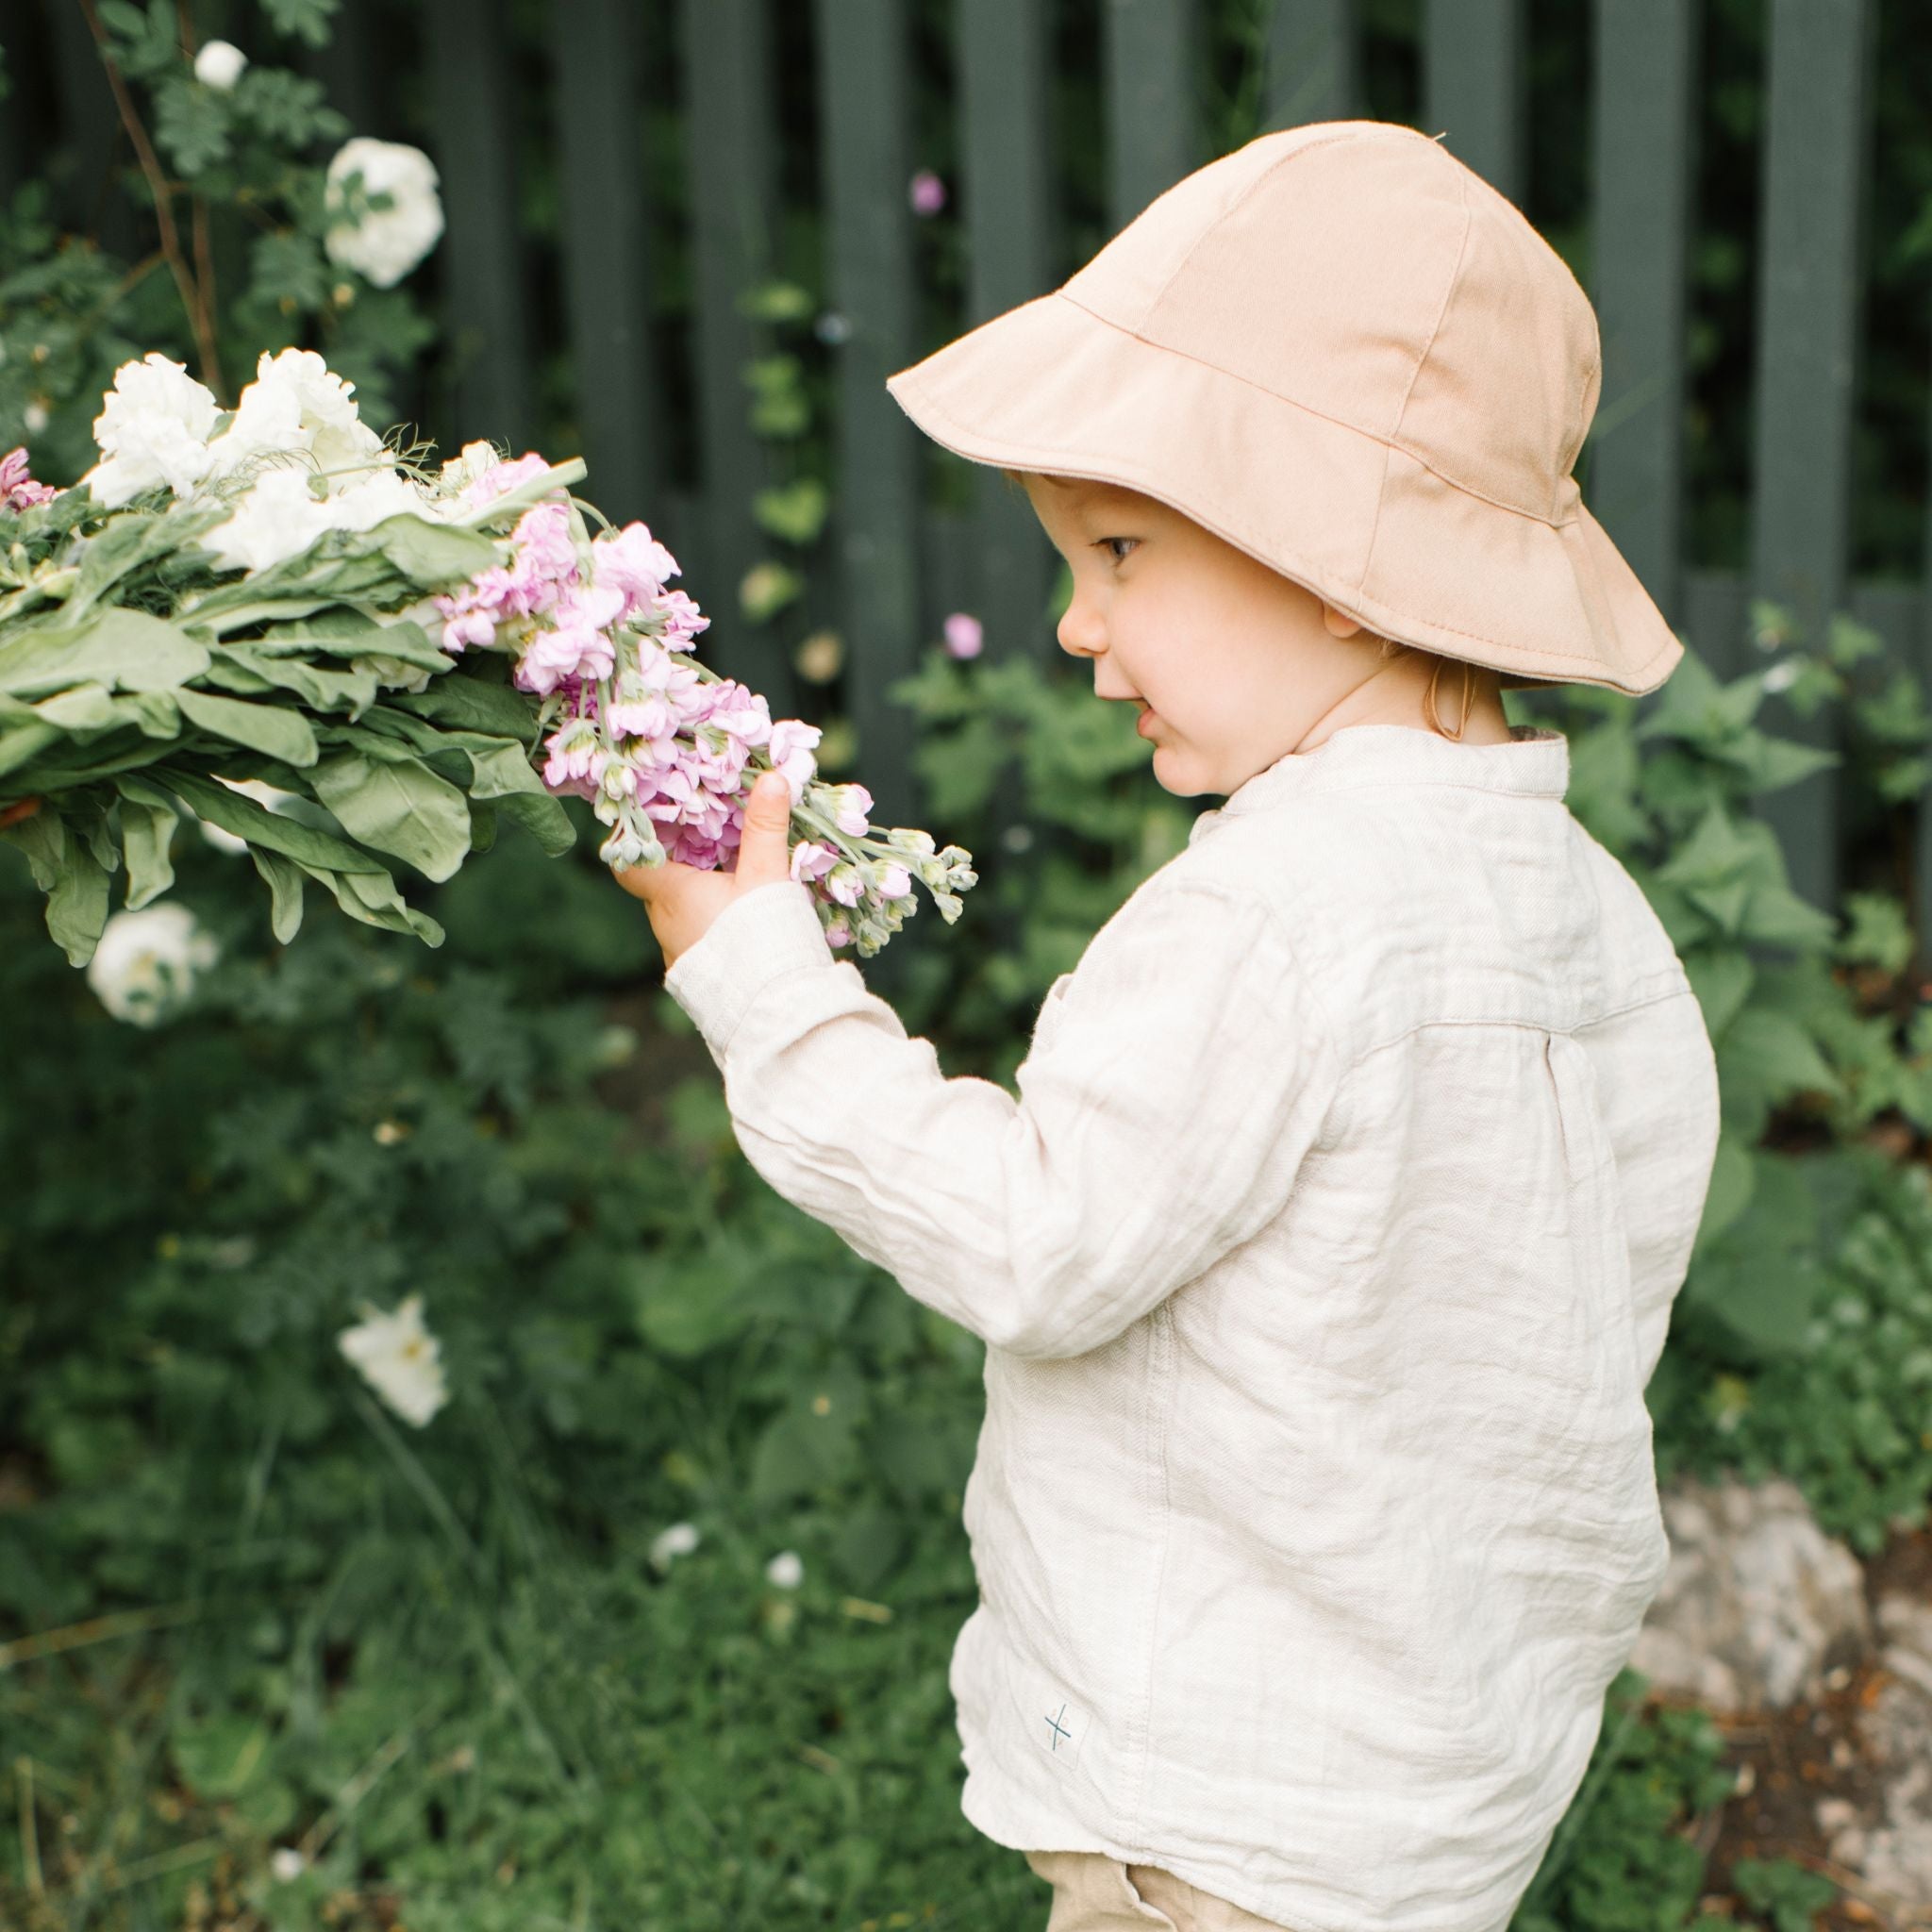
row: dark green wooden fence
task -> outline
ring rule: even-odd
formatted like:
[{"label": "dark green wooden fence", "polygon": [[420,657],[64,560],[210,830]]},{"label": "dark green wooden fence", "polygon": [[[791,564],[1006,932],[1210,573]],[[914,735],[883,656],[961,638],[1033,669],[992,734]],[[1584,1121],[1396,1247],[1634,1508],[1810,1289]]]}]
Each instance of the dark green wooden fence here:
[{"label": "dark green wooden fence", "polygon": [[[734,587],[769,546],[750,515],[771,452],[749,429],[742,370],[761,340],[737,300],[775,260],[778,110],[802,90],[814,128],[824,302],[847,325],[836,353],[835,514],[824,558],[849,666],[841,686],[882,823],[918,822],[906,718],[885,688],[913,668],[955,608],[982,617],[990,658],[1021,651],[1052,661],[1052,556],[1023,503],[974,465],[969,513],[924,502],[932,459],[884,388],[886,375],[924,353],[908,184],[915,10],[909,0],[811,0],[809,63],[779,58],[785,16],[769,0],[575,0],[552,7],[547,75],[526,73],[501,0],[347,0],[322,69],[362,131],[425,142],[443,172],[450,228],[435,269],[455,370],[444,441],[484,434],[523,442],[538,422],[536,312],[506,127],[516,91],[548,85],[562,169],[558,287],[593,494],[613,515],[645,515],[685,560],[687,584],[715,616],[708,656],[770,695],[775,712],[813,715],[822,695],[799,682],[774,631],[737,620]],[[1687,260],[1699,148],[1698,6],[1691,0],[1595,0],[1590,54],[1591,283],[1605,346],[1600,408],[1579,469],[1586,498],[1679,630],[1726,676],[1753,663],[1746,614],[1754,595],[1790,604],[1811,640],[1836,609],[1872,625],[1897,660],[1932,675],[1932,624],[1924,584],[1850,582],[1847,536],[1853,374],[1865,253],[1862,239],[1877,0],[1769,0],[1757,245],[1749,563],[1735,573],[1694,568],[1684,548]],[[947,12],[968,326],[1056,286],[1078,262],[1057,257],[1065,185],[1056,165],[1055,64],[1069,54],[1061,0],[957,0]],[[1213,152],[1186,76],[1201,17],[1191,0],[1097,0],[1073,51],[1091,64],[1101,95],[1108,233]],[[1521,203],[1527,188],[1525,0],[1421,0],[1421,126]],[[1278,0],[1265,25],[1261,128],[1363,113],[1364,22],[1351,0]],[[1807,898],[1833,907],[1845,879],[1840,778],[1829,773],[1761,801]],[[692,295],[687,375],[667,367],[643,320],[673,231],[689,236]],[[640,140],[638,103],[670,86],[684,105],[686,207],[658,205]],[[58,81],[80,141],[103,140],[105,93],[85,80],[87,49],[65,31]],[[676,486],[661,432],[680,381],[691,386],[699,448],[696,487]],[[428,115],[395,100],[398,22],[414,31]],[[1924,837],[1905,880],[1922,935],[1932,935],[1932,836]],[[1834,720],[1806,723],[1774,694],[1759,717],[1769,728],[1815,742]]]}]

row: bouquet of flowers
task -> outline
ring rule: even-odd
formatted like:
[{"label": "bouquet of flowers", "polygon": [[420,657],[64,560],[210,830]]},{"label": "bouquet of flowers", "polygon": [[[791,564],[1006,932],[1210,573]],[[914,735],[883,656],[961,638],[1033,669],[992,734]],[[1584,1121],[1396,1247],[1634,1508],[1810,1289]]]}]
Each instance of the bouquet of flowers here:
[{"label": "bouquet of flowers", "polygon": [[261,359],[231,412],[180,365],[156,353],[121,367],[94,426],[102,459],[69,490],[30,478],[22,450],[0,458],[0,836],[23,849],[46,897],[48,928],[75,966],[89,962],[107,919],[110,877],[125,860],[127,908],[144,907],[174,884],[169,841],[181,808],[244,844],[270,891],[272,930],[285,943],[300,927],[305,881],[323,883],[349,916],[441,943],[442,928],[402,898],[389,858],[440,881],[491,843],[500,813],[558,855],[575,841],[558,793],[592,800],[606,864],[734,869],[748,789],[765,769],[782,773],[792,798],[791,875],[810,888],[829,944],[872,957],[916,908],[917,877],[951,924],[975,877],[968,852],[914,828],[873,828],[870,792],[816,777],[817,726],[771,716],[764,697],[694,661],[694,639],[710,622],[684,591],[666,588],[680,567],[642,522],[618,528],[570,491],[586,468],[471,443],[434,473],[360,424],[352,390],[312,352],[288,349]]}]

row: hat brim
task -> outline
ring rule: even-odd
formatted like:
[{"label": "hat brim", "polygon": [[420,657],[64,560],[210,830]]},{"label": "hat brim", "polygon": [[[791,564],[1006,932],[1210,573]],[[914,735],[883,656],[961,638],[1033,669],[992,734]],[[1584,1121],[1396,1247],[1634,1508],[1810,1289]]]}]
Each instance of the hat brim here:
[{"label": "hat brim", "polygon": [[1612,541],[1579,500],[1560,525],[1474,495],[1396,446],[1181,353],[1147,342],[1057,290],[997,316],[887,379],[888,391],[923,432],[959,456],[982,463],[1110,482],[1163,502],[1384,637],[1495,669],[1505,689],[1576,681],[1640,695],[1662,684],[1685,649]]}]

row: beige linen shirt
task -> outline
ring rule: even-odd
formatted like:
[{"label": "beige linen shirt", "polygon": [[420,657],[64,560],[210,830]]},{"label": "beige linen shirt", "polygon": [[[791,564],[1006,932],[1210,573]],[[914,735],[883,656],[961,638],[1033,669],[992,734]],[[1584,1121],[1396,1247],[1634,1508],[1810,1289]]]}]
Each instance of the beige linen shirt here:
[{"label": "beige linen shirt", "polygon": [[1626,1659],[1667,1562],[1644,1395],[1700,1219],[1719,1131],[1716,1066],[1696,996],[1636,882],[1568,810],[1568,740],[1527,725],[1487,746],[1381,724],[1349,726],[1249,777],[1119,909],[1046,996],[1015,1087],[953,1077],[826,942],[806,885],[780,880],[735,901],[664,977],[717,1059],[741,1149],[763,1178],[927,1304],[985,1340],[986,1413],[963,1507],[980,1593],[952,1656],[968,1821],[1008,1848],[1090,1851],[1162,1870],[1295,1932],[1502,1932],[1588,1767],[1608,1683]]}]

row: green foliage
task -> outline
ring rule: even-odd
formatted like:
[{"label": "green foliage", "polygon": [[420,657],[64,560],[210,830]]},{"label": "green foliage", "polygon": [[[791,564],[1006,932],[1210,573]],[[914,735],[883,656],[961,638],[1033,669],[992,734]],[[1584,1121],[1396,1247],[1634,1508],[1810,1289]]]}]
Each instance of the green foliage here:
[{"label": "green foliage", "polygon": [[1689,1839],[1700,1815],[1722,1804],[1733,1789],[1736,1775],[1720,1763],[1724,1741],[1707,1714],[1663,1707],[1645,1711],[1642,1675],[1625,1669],[1610,1686],[1595,1751],[1582,1783],[1511,1923],[1511,1932],[1675,1932],[1689,1924],[1704,1888],[1705,1858]]},{"label": "green foliage", "polygon": [[1816,1913],[1840,1898],[1840,1889],[1830,1880],[1788,1859],[1765,1860],[1746,1858],[1736,1861],[1729,1875],[1739,1896],[1749,1906],[1768,1916],[1775,1932],[1813,1932]]},{"label": "green foliage", "polygon": [[[234,402],[258,351],[291,345],[317,348],[334,370],[357,384],[363,418],[378,428],[394,418],[396,394],[433,336],[430,325],[407,289],[379,290],[325,254],[324,165],[351,128],[312,77],[258,59],[225,91],[195,78],[183,24],[205,38],[214,8],[178,7],[175,0],[100,0],[105,54],[123,76],[161,173],[158,187],[122,137],[111,186],[135,209],[144,252],[137,261],[113,258],[92,235],[63,230],[47,182],[28,179],[0,209],[0,449],[25,442],[38,475],[66,484],[95,461],[90,428],[119,364],[157,349],[186,364],[226,406]],[[275,30],[313,49],[326,44],[338,0],[270,0],[264,8]]]}]

